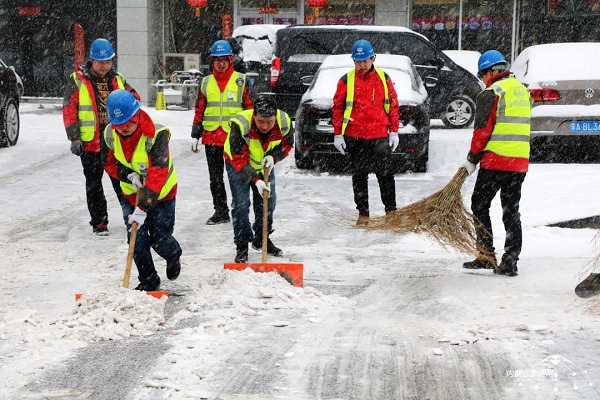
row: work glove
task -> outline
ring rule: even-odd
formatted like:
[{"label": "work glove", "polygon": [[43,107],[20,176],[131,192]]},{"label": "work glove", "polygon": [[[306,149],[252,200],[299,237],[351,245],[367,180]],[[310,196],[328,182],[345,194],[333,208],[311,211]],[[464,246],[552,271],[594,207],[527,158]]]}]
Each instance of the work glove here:
[{"label": "work glove", "polygon": [[136,207],[133,213],[129,215],[128,220],[128,221],[130,225],[134,222],[138,223],[138,227],[142,226],[144,223],[147,215],[145,211],[144,211],[138,207]]},{"label": "work glove", "polygon": [[472,175],[476,169],[476,164],[474,164],[468,161],[465,161],[461,166],[461,167],[466,169],[468,173],[468,176]]},{"label": "work glove", "polygon": [[275,164],[273,156],[269,155],[268,155],[264,157],[261,163],[261,164],[263,168],[270,168]]},{"label": "work glove", "polygon": [[137,188],[135,189],[141,189],[144,187],[143,178],[142,176],[134,172],[131,173],[127,175],[127,177],[132,184]]},{"label": "work glove", "polygon": [[192,152],[197,153],[199,150],[199,145],[202,144],[201,139],[202,138],[193,138],[191,144],[191,148]]},{"label": "work glove", "polygon": [[399,144],[399,137],[398,132],[390,132],[389,137],[389,146],[390,146],[392,151],[395,151]]},{"label": "work glove", "polygon": [[334,145],[336,148],[341,154],[345,155],[346,144],[344,139],[342,135],[334,135]]},{"label": "work glove", "polygon": [[270,197],[270,186],[270,182],[267,186],[263,180],[257,180],[255,184],[256,188],[257,188],[260,195],[264,198],[264,193],[265,189],[269,193],[267,194],[267,198]]},{"label": "work glove", "polygon": [[73,140],[71,143],[70,149],[73,155],[80,156],[82,155],[84,151],[83,146],[81,140]]}]

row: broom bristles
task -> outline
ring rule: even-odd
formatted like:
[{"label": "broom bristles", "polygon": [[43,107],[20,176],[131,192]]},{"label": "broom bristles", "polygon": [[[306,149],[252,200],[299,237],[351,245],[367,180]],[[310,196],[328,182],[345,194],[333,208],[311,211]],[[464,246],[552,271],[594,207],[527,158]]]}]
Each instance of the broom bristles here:
[{"label": "broom bristles", "polygon": [[472,214],[465,208],[461,192],[462,187],[468,175],[467,169],[461,167],[446,186],[437,192],[421,200],[403,207],[384,216],[370,218],[368,225],[360,227],[369,230],[381,230],[392,231],[398,234],[414,233],[426,235],[443,245],[450,246],[459,251],[481,258],[493,257],[493,255],[485,256],[485,252],[477,246],[474,218]]}]

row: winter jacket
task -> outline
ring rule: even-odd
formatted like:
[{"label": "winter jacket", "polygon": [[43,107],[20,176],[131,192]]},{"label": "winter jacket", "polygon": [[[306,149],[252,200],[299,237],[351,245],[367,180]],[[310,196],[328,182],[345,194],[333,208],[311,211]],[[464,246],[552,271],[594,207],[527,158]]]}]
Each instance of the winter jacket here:
[{"label": "winter jacket", "polygon": [[[354,96],[352,103],[352,111],[344,135],[365,139],[387,138],[390,132],[398,132],[399,122],[399,104],[393,83],[388,75],[384,74],[388,90],[389,106],[389,113],[385,112],[385,91],[382,80],[373,67],[370,71],[363,73],[355,73]],[[342,128],[346,104],[348,75],[346,73],[338,82],[337,89],[333,99],[332,120],[335,135],[342,134]]]},{"label": "winter jacket", "polygon": [[[127,176],[133,171],[145,177],[144,185],[139,202],[140,209],[150,209],[158,202],[175,199],[177,191],[177,180],[169,150],[170,131],[159,125],[159,131],[147,113],[140,109],[138,129],[131,135],[126,137],[121,135],[109,125],[105,130],[102,151],[106,151],[107,163],[114,163],[117,167],[117,176],[122,183],[131,184]],[[137,168],[131,166],[133,155],[141,141],[149,145],[145,148],[148,160],[145,174]],[[123,188],[123,195],[131,204],[135,206],[136,194]],[[117,148],[122,150],[126,163],[121,162],[115,152]],[[164,190],[165,186],[171,187],[167,194]],[[118,141],[118,147],[110,141]]]},{"label": "winter jacket", "polygon": [[266,155],[271,155],[276,163],[288,156],[293,146],[293,136],[291,120],[288,114],[281,110],[277,110],[277,121],[275,125],[270,131],[263,133],[258,130],[254,121],[252,109],[240,113],[231,119],[231,129],[224,146],[225,161],[231,165],[241,175],[244,180],[255,182],[263,177],[261,162]]},{"label": "winter jacket", "polygon": [[[103,130],[108,123],[108,117],[106,111],[106,98],[109,93],[121,87],[129,91],[139,100],[140,96],[125,80],[116,70],[112,69],[102,78],[92,75],[90,71],[93,62],[89,61],[71,74],[66,86],[63,102],[63,120],[69,141],[81,140],[82,129],[85,130],[85,123],[93,123],[94,128],[92,140],[83,140],[83,147],[85,152],[100,152],[100,136]],[[89,95],[94,94],[85,102],[88,104],[80,104],[80,85]],[[87,121],[82,121],[79,117],[87,115],[86,111],[90,103],[92,114]]]},{"label": "winter jacket", "polygon": [[[220,126],[213,130],[206,130],[203,126],[203,121],[207,107],[207,95],[202,91],[202,87],[200,87],[194,115],[191,137],[201,139],[204,145],[223,146],[227,136],[227,131]],[[230,67],[225,71],[220,73],[213,68],[211,76],[215,79],[221,93],[224,94],[232,76],[235,72],[233,66],[233,59],[230,55]],[[245,75],[242,75],[243,79],[243,91],[242,98],[238,99],[240,103],[239,111],[246,109],[253,109],[253,104],[248,91]],[[203,85],[206,79],[210,78],[210,76],[203,79]]]},{"label": "winter jacket", "polygon": [[[504,133],[516,136],[522,131],[522,126],[511,127],[510,125],[502,127],[503,132],[499,132],[497,126],[498,122],[499,103],[502,97],[494,90],[495,84],[503,85],[502,81],[515,78],[509,71],[505,71],[492,77],[488,83],[487,88],[478,95],[477,100],[473,135],[470,149],[467,159],[473,163],[480,163],[480,168],[484,169],[517,172],[527,172],[529,164],[528,150],[526,154],[521,150],[510,152],[502,155],[495,151],[490,149],[495,147],[489,145],[492,135],[498,135]],[[530,115],[530,109],[532,102],[526,89],[522,84],[515,84],[527,93],[523,97],[529,105],[521,105],[519,109],[510,110],[506,105],[507,113]],[[527,141],[530,133],[527,132]]]}]

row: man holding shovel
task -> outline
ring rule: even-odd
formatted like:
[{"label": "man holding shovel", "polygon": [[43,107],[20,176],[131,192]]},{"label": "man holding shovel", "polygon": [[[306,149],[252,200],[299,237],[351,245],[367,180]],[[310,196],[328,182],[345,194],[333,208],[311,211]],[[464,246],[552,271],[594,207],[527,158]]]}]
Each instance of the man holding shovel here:
[{"label": "man holding shovel", "polygon": [[[173,237],[177,183],[175,170],[169,150],[170,131],[166,127],[155,123],[140,107],[139,101],[130,93],[124,90],[116,90],[107,97],[107,108],[110,125],[104,130],[103,151],[107,152],[107,161],[116,163],[118,176],[123,195],[127,201],[122,202],[123,217],[129,233],[127,238],[136,237],[133,258],[138,270],[140,284],[134,289],[145,291],[155,291],[159,289],[161,281],[154,264],[150,248],[167,261],[166,272],[168,280],[175,280],[179,275],[182,250],[177,240]],[[134,229],[138,235],[133,235]]]},{"label": "man holding shovel", "polygon": [[[522,229],[519,210],[522,184],[528,171],[530,150],[530,121],[532,100],[526,87],[516,80],[502,54],[495,50],[489,50],[481,55],[478,62],[478,74],[486,86],[485,90],[478,95],[477,100],[473,135],[467,160],[463,165],[471,175],[479,162],[480,166],[471,201],[471,208],[476,221],[477,244],[481,254],[476,260],[462,264],[465,269],[494,269],[494,273],[515,277],[518,273],[517,264],[522,246]],[[499,190],[506,236],[501,264],[497,266],[494,250],[492,228],[489,211],[491,203]]]},{"label": "man holding shovel", "polygon": [[[235,263],[245,263],[248,259],[248,249],[250,241],[254,250],[262,249],[263,196],[264,192],[268,193],[268,227],[267,232],[272,233],[273,215],[276,205],[276,198],[274,165],[287,157],[293,146],[293,138],[291,120],[287,113],[277,109],[273,100],[265,96],[259,96],[254,103],[254,110],[242,111],[230,120],[231,128],[224,145],[224,151],[226,166],[232,197],[232,213],[234,236],[236,247]],[[274,256],[282,256],[283,252],[268,237],[267,244],[267,253]],[[255,219],[252,227],[249,220],[250,192],[251,191]],[[270,170],[267,186],[264,174],[265,170]]]}]

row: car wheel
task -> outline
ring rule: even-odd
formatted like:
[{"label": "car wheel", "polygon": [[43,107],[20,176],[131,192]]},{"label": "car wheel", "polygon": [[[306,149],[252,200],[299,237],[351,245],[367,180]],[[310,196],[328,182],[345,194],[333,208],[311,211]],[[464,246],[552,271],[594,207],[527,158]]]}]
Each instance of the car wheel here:
[{"label": "car wheel", "polygon": [[304,153],[297,150],[295,150],[295,159],[296,167],[299,169],[312,169],[313,167],[313,162],[312,157],[309,152]]},{"label": "car wheel", "polygon": [[5,107],[0,111],[0,147],[14,146],[18,142],[20,124],[18,103],[13,99],[9,99],[7,102]]},{"label": "car wheel", "polygon": [[475,104],[470,98],[463,96],[459,96],[453,98],[449,104],[446,107],[441,117],[445,127],[459,129],[464,128],[471,124],[475,115]]}]

